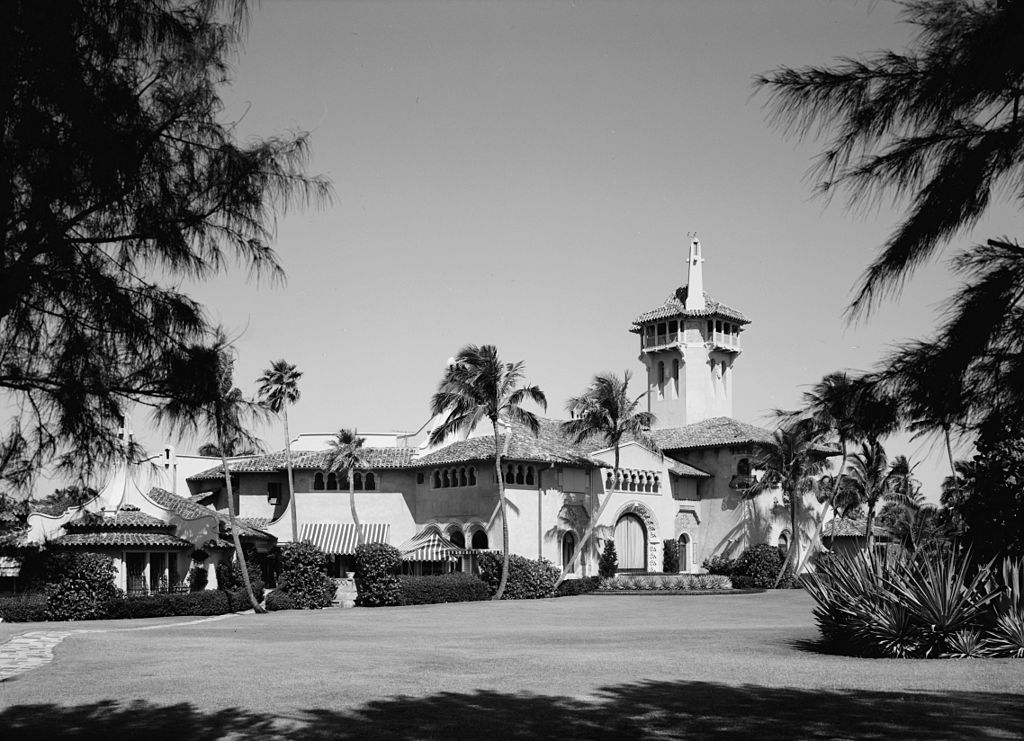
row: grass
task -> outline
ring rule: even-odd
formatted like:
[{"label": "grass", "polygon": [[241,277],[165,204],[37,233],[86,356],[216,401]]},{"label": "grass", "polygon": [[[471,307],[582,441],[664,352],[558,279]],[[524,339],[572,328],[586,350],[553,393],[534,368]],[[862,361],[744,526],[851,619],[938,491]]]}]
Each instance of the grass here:
[{"label": "grass", "polygon": [[[806,593],[788,590],[726,597],[660,599],[653,595],[611,599],[588,595],[554,600],[243,615],[198,625],[72,636],[58,647],[55,662],[0,684],[0,725],[5,739],[48,738],[59,732],[62,738],[231,739],[491,738],[495,739],[644,738],[1017,738],[1023,724],[1024,660],[913,661],[860,659],[825,655],[808,648],[817,637]],[[128,627],[123,620],[105,627]],[[42,626],[20,625],[18,632]]]}]

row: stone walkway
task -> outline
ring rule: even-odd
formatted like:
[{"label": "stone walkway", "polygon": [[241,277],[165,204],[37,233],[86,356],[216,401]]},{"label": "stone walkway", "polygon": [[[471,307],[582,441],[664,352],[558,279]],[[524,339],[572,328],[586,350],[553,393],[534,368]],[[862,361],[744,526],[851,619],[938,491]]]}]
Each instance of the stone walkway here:
[{"label": "stone walkway", "polygon": [[55,630],[31,631],[15,636],[0,646],[0,683],[12,677],[47,664],[54,659],[54,650],[66,637],[77,634],[124,632],[152,630],[190,625],[221,620],[234,616],[234,612],[230,614],[207,617],[182,622],[150,625],[127,628]]}]

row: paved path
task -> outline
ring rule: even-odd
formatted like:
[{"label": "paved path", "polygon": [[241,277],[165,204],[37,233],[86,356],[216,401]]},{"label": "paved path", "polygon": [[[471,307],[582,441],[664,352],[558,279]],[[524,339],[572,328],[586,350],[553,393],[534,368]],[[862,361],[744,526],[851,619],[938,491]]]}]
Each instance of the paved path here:
[{"label": "paved path", "polygon": [[0,683],[14,676],[47,664],[53,660],[55,647],[69,636],[77,634],[123,632],[161,629],[222,620],[235,615],[231,614],[200,618],[182,622],[151,625],[126,628],[55,630],[31,631],[15,636],[0,646]]}]

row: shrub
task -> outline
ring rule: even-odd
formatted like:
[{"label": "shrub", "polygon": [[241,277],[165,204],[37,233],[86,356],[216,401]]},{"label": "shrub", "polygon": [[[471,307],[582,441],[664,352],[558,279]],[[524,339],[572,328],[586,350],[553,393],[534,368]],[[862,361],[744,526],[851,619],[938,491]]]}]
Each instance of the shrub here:
[{"label": "shrub", "polygon": [[330,606],[334,598],[337,589],[335,581],[327,575],[327,556],[316,546],[308,542],[283,544],[280,554],[281,571],[278,580],[278,591],[288,595],[294,607],[276,609],[317,609]]},{"label": "shrub", "polygon": [[205,590],[208,583],[208,573],[205,566],[193,566],[189,571],[187,578],[187,583],[190,591],[195,592]]},{"label": "shrub", "polygon": [[729,578],[721,575],[710,575],[677,574],[673,575],[631,575],[614,578],[598,579],[598,588],[603,591],[648,591],[652,590],[667,591],[726,590],[733,588]]},{"label": "shrub", "polygon": [[292,597],[278,589],[267,594],[265,604],[266,610],[271,611],[289,610],[300,609]]},{"label": "shrub", "polygon": [[46,563],[46,576],[47,618],[53,620],[85,620],[104,617],[107,601],[120,594],[114,582],[117,573],[111,557],[102,554],[83,552],[59,552],[51,555]]},{"label": "shrub", "polygon": [[225,592],[217,590],[204,590],[181,595],[188,607],[188,614],[197,616],[220,615],[230,611],[230,606]]},{"label": "shrub", "polygon": [[[869,558],[866,554],[840,555],[820,565],[817,572],[806,579],[806,589],[815,601],[814,616],[824,639],[839,650],[860,655],[895,657],[923,657],[977,655],[983,651],[977,644],[977,633],[992,621],[993,602],[1000,594],[999,587],[992,582],[990,567],[973,568],[969,553],[961,554],[928,550],[889,558]],[[984,651],[997,650],[989,638]]]},{"label": "shrub", "polygon": [[728,558],[724,556],[719,555],[710,557],[703,562],[702,566],[709,574],[727,576],[732,575],[736,565],[736,560]]},{"label": "shrub", "polygon": [[[515,554],[509,554],[509,574],[503,599],[512,600],[554,597],[554,590],[560,571],[545,559],[532,560]],[[500,580],[503,558],[501,553],[491,552],[483,552],[478,559],[481,579],[487,583],[491,595],[495,595]]]},{"label": "shrub", "polygon": [[0,618],[5,622],[33,622],[48,620],[47,607],[47,599],[45,593],[31,593],[23,595],[0,597]]},{"label": "shrub", "polygon": [[[236,559],[229,562],[222,561],[216,564],[216,569],[219,591],[232,592],[241,590],[244,594],[245,590],[240,563]],[[257,603],[262,602],[265,592],[265,587],[262,577],[260,568],[255,562],[254,553],[245,554],[247,569],[252,590]],[[252,607],[246,594],[244,601],[246,606],[233,611],[248,609]]]},{"label": "shrub", "polygon": [[599,559],[598,568],[599,576],[607,578],[614,577],[617,570],[617,555],[613,539],[609,539],[605,541],[602,553]]},{"label": "shrub", "polygon": [[355,577],[358,596],[356,602],[357,606],[380,606],[397,605],[401,603],[401,592],[396,574],[401,564],[401,552],[396,548],[384,543],[373,543],[357,546],[355,554]]},{"label": "shrub", "polygon": [[407,605],[445,603],[488,600],[490,593],[489,587],[485,582],[473,575],[464,573],[452,573],[434,576],[400,576],[399,580],[402,604]]},{"label": "shrub", "polygon": [[563,581],[558,587],[555,596],[559,597],[568,596],[572,596],[592,592],[599,588],[601,581],[600,577],[594,576],[568,580]]},{"label": "shrub", "polygon": [[[759,544],[746,549],[736,561],[730,576],[735,587],[740,588],[772,588],[782,566],[785,557],[781,551],[776,547],[765,544]],[[786,571],[778,585],[779,588],[790,588],[794,581],[792,567],[787,565]]]},{"label": "shrub", "polygon": [[663,550],[663,567],[662,572],[672,574],[678,573],[679,569],[679,546],[678,541],[672,539],[664,541]]}]

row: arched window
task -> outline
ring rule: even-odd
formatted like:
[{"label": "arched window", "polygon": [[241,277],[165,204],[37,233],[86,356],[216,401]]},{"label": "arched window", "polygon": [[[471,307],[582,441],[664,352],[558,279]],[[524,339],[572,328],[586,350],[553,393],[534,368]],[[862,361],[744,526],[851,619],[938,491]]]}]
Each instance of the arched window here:
[{"label": "arched window", "polygon": [[646,529],[641,518],[631,512],[620,517],[615,527],[614,538],[618,561],[619,571],[647,571],[647,534]]},{"label": "arched window", "polygon": [[365,489],[369,491],[377,489],[376,488],[375,474],[371,472],[367,472],[365,479]]},{"label": "arched window", "polygon": [[784,551],[788,551],[790,543],[790,532],[788,529],[781,532],[778,538],[778,548]]},{"label": "arched window", "polygon": [[533,466],[527,466],[526,470],[525,483],[527,485],[533,485],[535,482],[535,472]]},{"label": "arched window", "polygon": [[576,545],[576,538],[573,532],[567,532],[563,535],[562,548],[562,559],[563,569],[567,568],[575,551]]},{"label": "arched window", "polygon": [[456,526],[454,526],[449,532],[448,538],[452,544],[459,548],[465,548],[465,534]]},{"label": "arched window", "polygon": [[737,475],[742,476],[750,476],[750,464],[748,458],[743,458],[738,461],[737,466]]},{"label": "arched window", "polygon": [[324,490],[325,486],[324,481],[324,476],[322,472],[316,472],[314,476],[313,489],[319,491]]},{"label": "arched window", "polygon": [[482,530],[477,530],[472,534],[471,545],[472,549],[488,549],[488,538],[486,532]]},{"label": "arched window", "polygon": [[678,537],[679,568],[681,572],[687,572],[691,571],[690,546],[690,538],[688,534],[684,533]]},{"label": "arched window", "polygon": [[433,474],[433,484],[434,488],[442,488],[442,481],[440,471],[435,471]]},{"label": "arched window", "polygon": [[361,472],[354,472],[353,478],[354,488],[355,490],[359,491],[363,490],[363,477]]},{"label": "arched window", "polygon": [[660,398],[664,395],[665,381],[665,365],[663,361],[658,361],[658,394]]},{"label": "arched window", "polygon": [[445,468],[442,472],[442,488],[446,488],[450,487],[449,471]]},{"label": "arched window", "polygon": [[475,467],[469,467],[469,486],[475,486],[477,482],[476,481],[476,474]]},{"label": "arched window", "polygon": [[338,488],[337,476],[333,471],[327,475],[326,486],[327,490],[337,490]]},{"label": "arched window", "polygon": [[515,483],[519,485],[523,485],[525,481],[523,466],[519,465],[516,469]]},{"label": "arched window", "polygon": [[505,483],[510,484],[514,483],[515,479],[514,468],[512,465],[508,465],[505,475]]},{"label": "arched window", "polygon": [[679,391],[680,367],[680,363],[679,359],[673,359],[673,369],[672,373],[674,397],[678,399]]},{"label": "arched window", "polygon": [[468,482],[467,477],[467,473],[465,468],[459,468],[459,486],[466,486]]}]

